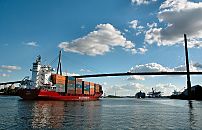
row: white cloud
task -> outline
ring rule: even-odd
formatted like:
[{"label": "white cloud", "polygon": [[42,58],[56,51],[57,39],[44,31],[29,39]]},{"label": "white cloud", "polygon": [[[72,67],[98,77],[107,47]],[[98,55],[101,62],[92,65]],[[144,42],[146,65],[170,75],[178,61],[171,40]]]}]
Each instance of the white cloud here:
[{"label": "white cloud", "polygon": [[137,93],[135,92],[142,91],[147,91],[147,89],[143,84],[137,83],[127,83],[129,84],[116,85],[106,86],[108,85],[104,86],[105,88],[104,94],[105,93],[108,95],[114,95],[116,91],[117,96],[118,95],[124,96],[129,95],[134,95]]},{"label": "white cloud", "polygon": [[80,69],[80,72],[84,72],[91,73],[92,71],[88,69]]},{"label": "white cloud", "polygon": [[9,72],[16,70],[21,70],[21,67],[17,66],[7,65],[1,65],[0,68],[8,71]]},{"label": "white cloud", "polygon": [[[151,92],[152,88],[153,87],[149,86],[139,83],[135,82],[136,83],[132,82],[130,83],[119,85],[104,86],[105,90],[104,93],[108,94],[107,95],[111,94],[114,95],[116,91],[117,96],[118,95],[124,96],[127,95],[134,95],[138,92],[140,91],[145,92],[146,95],[149,92]],[[154,84],[153,89],[156,91],[161,91],[162,93],[162,95],[167,96],[172,94],[173,90],[177,90],[175,89],[179,88],[175,85],[171,83],[163,84],[164,83],[159,83],[155,85]]]},{"label": "white cloud", "polygon": [[138,26],[139,21],[137,20],[133,20],[129,22],[130,26],[129,25],[130,28],[142,30],[142,29],[145,27],[140,25]]},{"label": "white cloud", "polygon": [[79,74],[66,72],[62,72],[62,75],[65,76],[81,76]]},{"label": "white cloud", "polygon": [[141,34],[143,32],[139,31],[135,34],[137,36]]},{"label": "white cloud", "polygon": [[124,29],[125,32],[129,32],[129,30],[128,29]]},{"label": "white cloud", "polygon": [[38,46],[37,42],[32,42],[34,41],[25,43],[25,45],[29,46],[36,47]]},{"label": "white cloud", "polygon": [[102,86],[105,88],[104,93],[107,95],[115,95],[116,92],[121,90],[122,91],[123,91],[122,86],[114,85],[112,86]]},{"label": "white cloud", "polygon": [[141,48],[138,48],[138,52],[141,54],[144,54],[149,50],[145,47]]},{"label": "white cloud", "polygon": [[[202,64],[198,63],[193,63],[191,62],[189,66],[191,72],[201,72],[202,71],[202,67],[201,69],[202,65]],[[179,65],[181,66],[176,66],[178,67],[173,68],[173,71],[184,72],[186,71],[186,66],[184,65]]]},{"label": "white cloud", "polygon": [[11,75],[7,74],[3,73],[4,74],[0,74],[0,77],[9,77]]},{"label": "white cloud", "polygon": [[136,75],[132,75],[134,76],[130,76],[127,80],[145,80],[145,77],[144,76]]},{"label": "white cloud", "polygon": [[130,28],[136,29],[138,25],[138,20],[133,20],[129,22],[130,26]]},{"label": "white cloud", "polygon": [[160,9],[167,9],[168,11],[172,10],[170,11],[178,11],[191,9],[191,10],[195,8],[200,8],[202,7],[201,2],[197,3],[191,2],[188,0],[167,0],[161,4]]},{"label": "white cloud", "polygon": [[[149,63],[147,64],[137,65],[133,67],[128,71],[133,73],[144,72],[184,72],[186,71],[186,67],[185,65],[181,65],[173,68],[166,67],[161,65],[162,64],[154,63]],[[190,71],[193,72],[201,72],[202,70],[202,64],[198,63],[193,63],[191,62],[189,66],[190,67]],[[157,77],[155,76],[140,76],[136,75],[134,76],[130,76],[130,77],[126,79],[129,80],[145,80],[146,78]]]},{"label": "white cloud", "polygon": [[[147,72],[166,72],[173,71],[173,70],[167,67],[165,67],[157,63],[147,63],[149,64],[145,64],[137,65],[133,67],[128,71],[132,73]],[[126,80],[145,80],[145,78],[152,77],[156,77],[154,76],[131,76]]]},{"label": "white cloud", "polygon": [[139,5],[144,4],[149,4],[149,3],[157,1],[158,0],[131,0],[132,3],[135,4]]},{"label": "white cloud", "polygon": [[176,86],[170,83],[166,84],[163,84],[159,83],[159,85],[158,83],[154,89],[156,89],[156,91],[161,91],[162,93],[162,95],[167,96],[171,95],[173,90],[176,90],[178,88]]},{"label": "white cloud", "polygon": [[191,48],[195,47],[196,48],[201,48],[202,46],[202,40],[201,39],[197,39],[194,38],[186,40],[188,41],[188,47]]},{"label": "white cloud", "polygon": [[137,52],[137,51],[134,47],[132,50],[131,48],[131,53],[134,54],[138,53]]},{"label": "white cloud", "polygon": [[161,41],[160,34],[160,30],[161,32],[162,28],[150,28],[147,32],[146,30],[145,38],[145,42],[151,44],[155,43],[155,41],[158,45],[163,44]]},{"label": "white cloud", "polygon": [[136,92],[141,91],[145,91],[146,87],[142,84],[138,83],[130,83],[132,84],[126,86],[129,86],[129,90],[131,85],[132,87],[132,88],[136,90]]},{"label": "white cloud", "polygon": [[147,23],[147,25],[150,29],[151,28],[157,27],[157,23],[153,22],[154,23]]},{"label": "white cloud", "polygon": [[99,55],[103,55],[107,52],[109,52],[118,46],[123,48],[123,49],[127,51],[131,51],[133,54],[136,53],[135,45],[130,41],[126,40],[126,39],[122,34],[120,31],[113,27],[113,25],[109,24],[100,24],[96,26],[96,30],[81,38],[76,39],[70,42],[63,42],[59,44],[59,48],[65,49],[63,50],[67,52],[72,52],[82,54],[93,56]]},{"label": "white cloud", "polygon": [[145,28],[144,26],[138,24],[141,23],[137,20],[133,20],[129,22],[129,28],[131,28],[136,31],[135,35],[137,36],[141,34],[145,34],[146,33]]},{"label": "white cloud", "polygon": [[131,68],[129,71],[132,72],[165,72],[170,71],[172,70],[167,67],[165,67],[157,63],[147,63],[149,64],[136,65],[136,66]]},{"label": "white cloud", "polygon": [[136,28],[140,29],[144,29],[144,26],[141,26],[141,25]]},{"label": "white cloud", "polygon": [[150,44],[155,43],[156,43],[160,46],[161,45],[169,45],[182,44],[184,39],[183,38],[183,34],[187,34],[189,39],[191,39],[189,43],[188,41],[188,46],[191,47],[202,47],[202,41],[201,43],[202,33],[202,6],[202,2],[192,2],[185,0],[166,0],[166,1],[162,3],[159,9],[161,10],[158,13],[158,18],[161,23],[166,23],[167,27],[156,27],[154,26],[149,29],[146,33],[145,37],[145,41]]}]

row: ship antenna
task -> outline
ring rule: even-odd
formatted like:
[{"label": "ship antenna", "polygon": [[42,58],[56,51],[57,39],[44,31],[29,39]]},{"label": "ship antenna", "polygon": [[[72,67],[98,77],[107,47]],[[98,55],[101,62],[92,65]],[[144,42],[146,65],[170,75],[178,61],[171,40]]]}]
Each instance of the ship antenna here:
[{"label": "ship antenna", "polygon": [[60,68],[60,75],[62,75],[62,71],[61,62],[61,55],[62,51],[60,49],[59,53],[59,57],[57,69],[57,75]]}]

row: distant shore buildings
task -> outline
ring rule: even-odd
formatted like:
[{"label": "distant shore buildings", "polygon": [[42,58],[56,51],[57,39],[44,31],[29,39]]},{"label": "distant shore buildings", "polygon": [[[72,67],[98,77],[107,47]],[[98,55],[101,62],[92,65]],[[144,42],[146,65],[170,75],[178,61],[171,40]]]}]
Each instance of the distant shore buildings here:
[{"label": "distant shore buildings", "polygon": [[5,85],[2,87],[1,85],[0,94],[1,95],[12,95],[10,96],[14,95],[13,96],[17,95],[17,90],[18,92],[19,87],[14,86],[16,85],[11,85],[7,86],[9,85]]},{"label": "distant shore buildings", "polygon": [[196,86],[192,86],[191,89],[191,94],[189,98],[188,94],[188,90],[186,89],[182,92],[180,92],[174,91],[170,98],[173,99],[183,99],[198,100],[202,100],[202,86],[198,85],[194,85]]},{"label": "distant shore buildings", "polygon": [[162,95],[161,96],[162,92],[160,91],[156,91],[156,90],[152,88],[152,92],[150,92],[147,94],[149,98],[160,98]]}]

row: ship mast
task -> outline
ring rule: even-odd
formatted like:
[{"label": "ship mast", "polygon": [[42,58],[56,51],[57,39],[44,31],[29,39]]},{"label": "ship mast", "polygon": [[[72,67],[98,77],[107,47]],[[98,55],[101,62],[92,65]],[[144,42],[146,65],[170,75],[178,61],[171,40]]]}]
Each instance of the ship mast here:
[{"label": "ship mast", "polygon": [[62,51],[60,49],[59,53],[59,57],[57,69],[57,75],[60,68],[60,75],[62,75],[62,71],[61,62],[61,55]]}]

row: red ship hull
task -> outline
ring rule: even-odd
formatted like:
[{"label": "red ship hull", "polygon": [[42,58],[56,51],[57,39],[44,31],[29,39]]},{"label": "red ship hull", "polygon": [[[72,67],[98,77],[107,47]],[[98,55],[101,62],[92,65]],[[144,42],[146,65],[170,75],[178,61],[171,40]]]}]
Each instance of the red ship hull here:
[{"label": "red ship hull", "polygon": [[97,100],[101,97],[102,93],[100,92],[101,93],[96,93],[93,95],[78,94],[76,95],[69,95],[64,93],[60,93],[53,91],[44,90],[40,89],[20,89],[18,92],[18,94],[22,99],[27,100],[55,100],[72,101],[92,101]]}]

